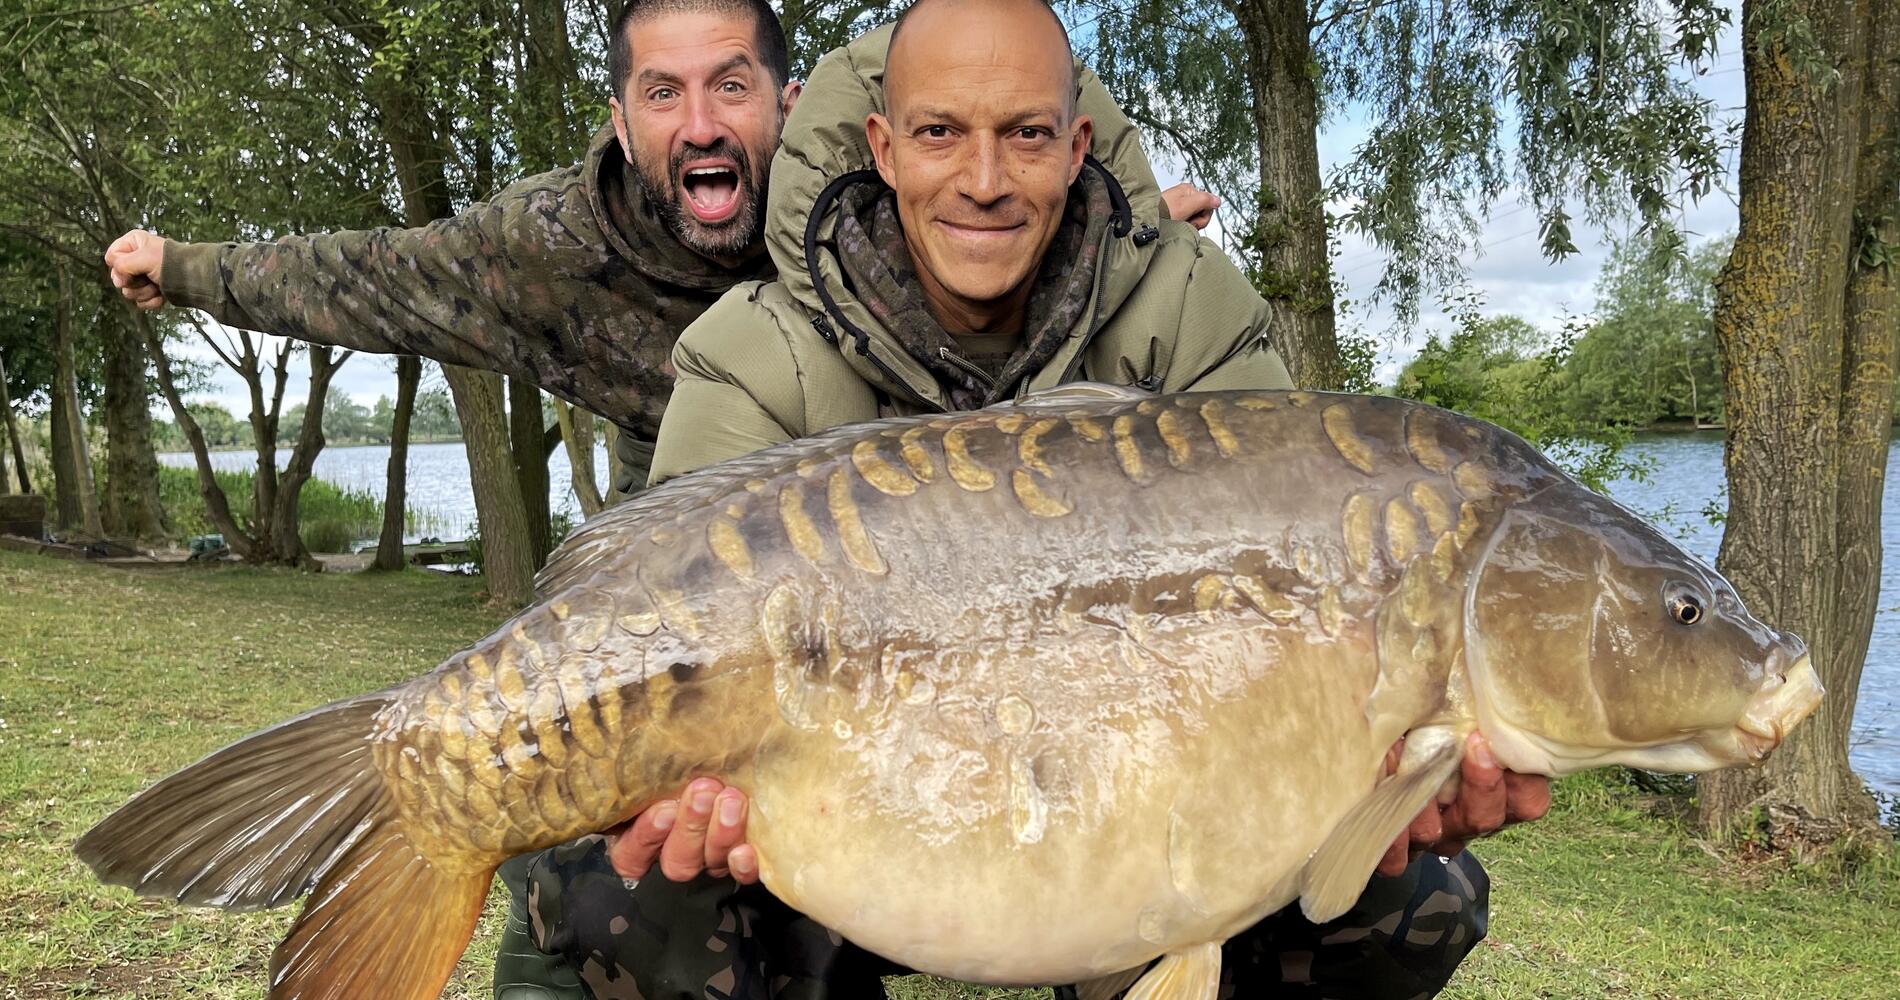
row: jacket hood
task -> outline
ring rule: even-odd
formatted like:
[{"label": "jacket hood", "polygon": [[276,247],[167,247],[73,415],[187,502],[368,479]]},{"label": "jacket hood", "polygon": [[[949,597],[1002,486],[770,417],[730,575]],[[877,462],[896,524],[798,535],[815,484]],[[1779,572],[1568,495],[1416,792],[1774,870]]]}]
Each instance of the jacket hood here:
[{"label": "jacket hood", "polygon": [[622,261],[652,281],[687,289],[719,291],[746,280],[772,277],[772,262],[770,255],[759,255],[728,268],[685,247],[645,201],[634,171],[611,123],[597,131],[579,169],[588,205],[608,245]]},{"label": "jacket hood", "polygon": [[[825,56],[815,68],[786,124],[771,168],[765,234],[768,251],[787,290],[816,316],[815,324],[826,339],[836,341],[860,376],[887,393],[912,397],[934,407],[949,408],[949,402],[932,377],[849,292],[834,241],[841,193],[859,184],[881,184],[862,126],[868,114],[882,111],[882,71],[891,28],[886,25]],[[1092,71],[1079,70],[1078,111],[1094,120],[1094,136],[1087,170],[1097,173],[1110,189],[1114,212],[1099,259],[1095,299],[1085,316],[1107,317],[1131,294],[1146,268],[1162,214],[1159,190],[1133,125],[1122,115]],[[1092,330],[1085,319],[1050,364],[1059,366],[1078,353]]]}]

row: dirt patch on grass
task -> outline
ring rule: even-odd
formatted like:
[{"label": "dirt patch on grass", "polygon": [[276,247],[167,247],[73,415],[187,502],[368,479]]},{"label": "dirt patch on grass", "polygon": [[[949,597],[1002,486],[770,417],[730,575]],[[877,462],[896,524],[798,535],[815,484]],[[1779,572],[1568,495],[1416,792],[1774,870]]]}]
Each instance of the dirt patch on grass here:
[{"label": "dirt patch on grass", "polygon": [[80,997],[119,995],[147,996],[169,991],[181,978],[176,963],[168,959],[154,959],[104,969],[81,966],[27,972],[22,982],[0,985],[0,1000],[73,1000]]}]

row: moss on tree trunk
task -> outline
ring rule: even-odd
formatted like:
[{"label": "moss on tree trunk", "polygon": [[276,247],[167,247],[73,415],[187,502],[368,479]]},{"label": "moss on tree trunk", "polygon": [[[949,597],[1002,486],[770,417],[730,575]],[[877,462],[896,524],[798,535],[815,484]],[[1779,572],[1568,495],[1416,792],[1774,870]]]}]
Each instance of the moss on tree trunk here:
[{"label": "moss on tree trunk", "polygon": [[1247,73],[1258,137],[1260,186],[1250,242],[1256,255],[1254,282],[1273,309],[1272,340],[1298,386],[1316,389],[1341,389],[1344,377],[1339,358],[1317,142],[1319,105],[1309,12],[1305,0],[1245,0],[1234,7],[1246,51]]},{"label": "moss on tree trunk", "polygon": [[[1752,1],[1744,5],[1743,44],[1749,91],[1741,159],[1741,224],[1733,255],[1718,281],[1715,321],[1727,383],[1729,511],[1718,564],[1757,615],[1806,639],[1828,693],[1816,715],[1797,729],[1763,768],[1709,774],[1699,784],[1703,825],[1719,830],[1766,813],[1784,830],[1813,839],[1873,820],[1872,802],[1848,762],[1848,742],[1860,674],[1876,606],[1881,546],[1879,520],[1894,384],[1896,319],[1892,265],[1868,251],[1867,239],[1891,240],[1896,171],[1893,149],[1899,37],[1876,0]],[[1813,49],[1787,28],[1802,20],[1812,29]],[[1867,210],[1885,217],[1870,229],[1855,222]]]}]

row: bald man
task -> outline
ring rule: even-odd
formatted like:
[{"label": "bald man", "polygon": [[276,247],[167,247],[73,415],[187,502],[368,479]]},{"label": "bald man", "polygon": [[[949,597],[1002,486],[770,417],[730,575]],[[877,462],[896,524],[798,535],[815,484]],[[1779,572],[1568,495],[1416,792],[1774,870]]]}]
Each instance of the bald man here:
[{"label": "bald man", "polygon": [[[684,333],[672,359],[680,377],[655,450],[654,481],[842,424],[888,416],[975,408],[1074,380],[1126,383],[1159,392],[1292,387],[1267,338],[1268,307],[1231,262],[1190,226],[1164,220],[1150,185],[1125,185],[1091,108],[1077,106],[1075,68],[1061,24],[1040,0],[923,0],[898,20],[882,67],[863,44],[815,69],[774,158],[765,236],[780,278],[735,287]],[[581,965],[624,972],[625,984],[591,981],[598,996],[697,998],[699,976],[668,977],[657,970],[710,950],[721,980],[704,984],[705,997],[857,997],[882,995],[877,975],[893,970],[751,889],[707,876],[670,887],[684,901],[663,916],[623,891],[622,877],[653,890],[655,854],[670,878],[695,874],[700,851],[668,859],[660,845],[684,821],[701,830],[709,870],[756,879],[757,863],[743,842],[742,791],[702,778],[675,804],[654,809],[613,842],[557,853],[535,877],[549,938]],[[1410,863],[1403,837],[1357,907],[1338,921],[1316,928],[1290,909],[1228,942],[1224,978],[1241,995],[1412,997],[1434,993],[1484,932],[1485,873],[1466,855],[1448,861],[1429,851]],[[1419,845],[1457,854],[1463,838],[1496,828],[1508,812],[1503,776],[1478,746],[1465,770],[1469,795],[1418,820]],[[1528,815],[1542,807],[1520,795],[1516,806]],[[984,544],[982,525],[968,525],[972,544]]]}]

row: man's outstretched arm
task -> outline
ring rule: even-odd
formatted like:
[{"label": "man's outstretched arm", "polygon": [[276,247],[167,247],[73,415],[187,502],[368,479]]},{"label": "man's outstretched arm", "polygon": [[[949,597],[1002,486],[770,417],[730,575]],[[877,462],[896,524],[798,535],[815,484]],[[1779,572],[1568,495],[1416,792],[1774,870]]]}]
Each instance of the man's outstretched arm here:
[{"label": "man's outstretched arm", "polygon": [[415,354],[443,362],[531,376],[516,360],[522,354],[494,299],[502,281],[513,279],[499,272],[505,235],[499,211],[484,204],[456,218],[413,229],[388,228],[286,237],[271,243],[179,243],[137,229],[115,240],[104,255],[115,285],[139,308],[156,309],[166,305],[201,309],[226,325],[374,353]]}]

